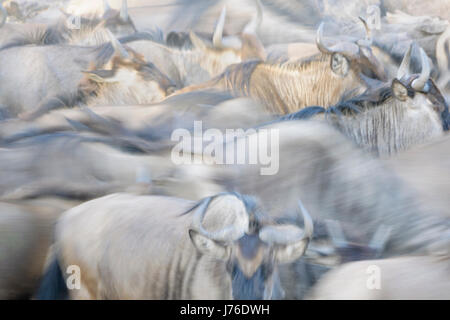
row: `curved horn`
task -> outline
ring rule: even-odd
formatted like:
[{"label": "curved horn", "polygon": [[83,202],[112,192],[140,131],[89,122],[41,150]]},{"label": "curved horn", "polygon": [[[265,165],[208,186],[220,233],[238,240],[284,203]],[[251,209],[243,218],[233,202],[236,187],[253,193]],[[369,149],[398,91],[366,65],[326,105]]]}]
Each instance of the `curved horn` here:
[{"label": "curved horn", "polygon": [[319,50],[323,53],[332,53],[333,51],[326,46],[323,42],[323,30],[324,22],[321,22],[321,23],[317,31],[316,38],[316,44]]},{"label": "curved horn", "polygon": [[120,16],[121,20],[125,22],[128,21],[128,9],[127,0],[122,0],[122,4],[120,12]]},{"label": "curved horn", "polygon": [[206,213],[209,205],[215,197],[208,197],[202,201],[194,214],[192,226],[199,232],[205,236],[213,240],[222,241],[231,241],[236,240],[243,236],[246,231],[248,231],[249,219],[247,212],[245,212],[243,216],[238,217],[233,224],[229,226],[219,230],[212,232],[207,231],[203,226],[203,220]]},{"label": "curved horn", "polygon": [[262,5],[260,1],[261,0],[255,0],[256,4],[257,12],[255,17],[253,17],[251,21],[244,27],[243,32],[243,33],[252,34],[256,34],[262,23],[263,15]]},{"label": "curved horn", "polygon": [[371,30],[368,25],[365,19],[363,19],[360,15],[359,17],[360,21],[363,23],[366,33],[366,37],[364,45],[371,47],[373,41],[372,37]]},{"label": "curved horn", "polygon": [[305,239],[311,239],[313,234],[313,222],[309,214],[300,201],[298,203],[304,222],[304,227],[305,228],[301,229],[297,226],[292,224],[270,225],[265,226],[260,230],[259,235],[260,239],[267,243],[286,244],[304,240]]},{"label": "curved horn", "polygon": [[396,78],[399,79],[400,79],[408,74],[409,74],[410,66],[410,58],[413,44],[411,42],[411,44],[408,49],[404,56],[404,57],[398,70]]},{"label": "curved horn", "polygon": [[412,85],[413,89],[419,91],[424,89],[425,85],[429,79],[431,71],[431,67],[430,66],[428,57],[425,52],[422,48],[420,48],[421,60],[422,68],[420,76],[412,82],[411,87]]},{"label": "curved horn", "polygon": [[311,217],[306,209],[303,205],[301,201],[299,199],[298,204],[299,208],[303,218],[304,224],[304,231],[303,238],[307,238],[311,239],[313,235],[314,228],[313,226],[313,222]]},{"label": "curved horn", "polygon": [[103,0],[103,4],[104,14],[108,12],[110,9],[111,11],[111,9],[107,0]]},{"label": "curved horn", "polygon": [[0,3],[0,9],[1,13],[0,14],[1,14],[0,21],[0,29],[6,22],[6,20],[8,15],[7,11],[3,6],[1,2]]},{"label": "curved horn", "polygon": [[225,5],[222,9],[221,13],[214,32],[213,37],[213,45],[218,48],[222,47],[222,43],[223,31],[225,23],[226,11],[226,7]]},{"label": "curved horn", "polygon": [[112,33],[107,28],[106,31],[110,39],[110,41],[116,53],[117,52],[122,58],[126,58],[125,59],[130,57],[128,52],[127,51]]}]

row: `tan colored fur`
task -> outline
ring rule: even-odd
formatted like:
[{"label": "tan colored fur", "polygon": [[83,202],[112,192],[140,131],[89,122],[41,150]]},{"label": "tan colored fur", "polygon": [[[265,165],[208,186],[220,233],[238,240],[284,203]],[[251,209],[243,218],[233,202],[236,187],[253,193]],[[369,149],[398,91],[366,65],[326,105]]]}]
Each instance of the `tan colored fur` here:
[{"label": "tan colored fur", "polygon": [[[230,284],[225,277],[225,264],[207,256],[199,255],[189,239],[188,230],[191,224],[192,214],[180,215],[193,206],[194,202],[176,198],[152,196],[139,196],[128,194],[115,194],[87,202],[66,212],[57,226],[57,243],[61,254],[63,269],[72,264],[80,266],[83,292],[75,290],[71,293],[72,298],[92,299],[229,299],[231,292]],[[227,225],[233,221],[233,210],[242,210],[243,204],[234,197],[222,197],[212,202],[205,220],[205,227],[213,230],[213,224]]]}]

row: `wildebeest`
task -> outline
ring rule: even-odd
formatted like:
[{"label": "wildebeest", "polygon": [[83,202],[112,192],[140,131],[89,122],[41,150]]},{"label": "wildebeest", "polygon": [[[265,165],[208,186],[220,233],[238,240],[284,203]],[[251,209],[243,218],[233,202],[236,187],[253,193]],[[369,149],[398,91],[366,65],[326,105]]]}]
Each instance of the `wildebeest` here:
[{"label": "wildebeest", "polygon": [[435,300],[450,299],[450,260],[448,256],[407,256],[388,259],[359,261],[345,264],[325,274],[308,294],[307,299],[329,299],[388,300],[410,299],[417,300]]},{"label": "wildebeest", "polygon": [[450,171],[449,152],[450,148],[450,137],[448,134],[425,145],[416,147],[383,160],[386,164],[412,188],[417,191],[420,200],[435,211],[441,213],[445,216],[450,217],[450,189],[449,185],[450,177],[449,175]]},{"label": "wildebeest", "polygon": [[70,201],[53,198],[46,198],[36,200],[0,202],[0,299],[21,299],[30,298],[33,294],[43,273],[48,249],[53,241],[53,226],[59,214],[77,203],[72,204]]},{"label": "wildebeest", "polygon": [[55,110],[31,121],[12,119],[2,122],[0,137],[0,163],[5,172],[0,183],[0,195],[17,198],[55,195],[78,199],[87,200],[110,193],[130,189],[144,181],[148,191],[159,194],[170,195],[195,200],[225,190],[220,184],[220,176],[214,176],[216,168],[202,165],[176,165],[171,159],[171,149],[178,142],[171,139],[172,132],[176,129],[193,131],[194,121],[201,121],[204,129],[212,128],[223,130],[234,128],[251,127],[259,123],[268,121],[272,117],[261,112],[262,107],[249,98],[234,99],[229,95],[210,92],[195,92],[168,98],[159,104],[147,105],[99,106],[94,109],[80,108]]},{"label": "wildebeest", "polygon": [[64,44],[63,43],[75,45],[98,45],[109,41],[106,30],[110,31],[118,37],[129,35],[137,31],[128,13],[126,5],[126,1],[124,1],[124,5],[120,11],[114,10],[107,7],[101,17],[96,17],[91,15],[84,17],[78,17],[76,21],[74,16],[62,11],[62,16],[56,21],[48,24],[36,23],[25,23],[21,24],[13,23],[4,24],[0,29],[0,47],[7,48],[14,46],[28,45],[32,44],[37,45]]},{"label": "wildebeest", "polygon": [[[411,42],[416,42],[424,50],[434,63],[436,62],[436,45],[441,35],[449,24],[447,20],[442,20],[436,17],[418,16],[411,16],[401,12],[392,13],[388,12],[381,22],[379,30],[374,30],[374,46],[383,52],[386,53],[397,62],[400,63],[404,54],[407,50]],[[396,70],[389,74],[394,78]],[[416,61],[420,63],[420,57],[418,56]],[[419,70],[413,70],[417,72]]]},{"label": "wildebeest", "polygon": [[[3,121],[0,130],[0,144],[4,145],[22,139],[45,134],[52,134],[64,132],[74,132],[101,133],[106,137],[110,135],[117,139],[121,137],[139,137],[148,141],[162,143],[161,147],[169,142],[172,131],[182,128],[193,131],[194,121],[201,121],[204,129],[213,128],[222,130],[252,127],[276,118],[263,110],[259,104],[248,98],[234,98],[229,94],[218,92],[198,91],[195,92],[172,96],[159,103],[144,106],[136,105],[128,105],[98,106],[93,110],[86,108],[64,109],[55,110],[40,117],[31,122],[20,119],[10,119]],[[173,146],[172,142],[167,147]]]},{"label": "wildebeest", "polygon": [[[277,269],[279,264],[290,263],[303,255],[313,233],[312,221],[303,205],[299,202],[304,221],[304,230],[292,224],[273,224],[267,219],[252,197],[226,193],[207,198],[197,203],[181,199],[151,196],[136,196],[128,194],[115,194],[93,200],[66,212],[58,222],[56,241],[58,248],[57,259],[53,263],[59,264],[62,270],[71,265],[78,265],[81,272],[81,290],[70,291],[71,298],[80,299],[252,299],[278,299],[283,297]],[[51,283],[61,275],[51,271],[44,279],[38,298],[53,298],[47,296]],[[87,226],[97,229],[97,222],[103,225],[99,234],[91,232]]]},{"label": "wildebeest", "polygon": [[[317,214],[312,217],[322,220],[329,219],[338,220],[347,231],[346,236],[349,241],[356,239],[363,243],[368,243],[381,224],[391,229],[390,236],[386,243],[383,257],[405,254],[421,254],[448,247],[450,231],[449,220],[435,213],[419,199],[415,190],[407,185],[377,159],[359,150],[343,135],[336,130],[320,122],[312,121],[292,121],[276,123],[258,128],[258,132],[245,135],[239,139],[245,139],[249,142],[267,138],[267,134],[261,129],[278,131],[278,142],[267,153],[280,170],[274,175],[260,175],[260,169],[266,167],[267,163],[251,164],[235,164],[236,172],[228,183],[230,189],[246,194],[251,193],[260,198],[263,204],[273,216],[284,217],[295,205],[295,199],[304,194],[302,200],[309,209]],[[254,149],[250,147],[242,151],[247,155]],[[231,144],[224,149],[225,154],[229,152],[228,148],[236,148]]]},{"label": "wildebeest", "polygon": [[[426,53],[421,49],[422,70],[421,74],[409,74],[409,64],[412,47],[411,45],[398,71],[397,77],[390,83],[377,82],[363,94],[352,99],[340,103],[328,109],[315,107],[302,110],[299,114],[318,113],[325,112],[327,121],[337,128],[361,147],[377,155],[389,155],[409,148],[415,145],[432,140],[443,135],[445,130],[449,128],[448,106],[438,87],[430,77],[430,65]],[[296,114],[287,116],[287,118],[295,118]],[[332,114],[333,110],[337,115]]]},{"label": "wildebeest", "polygon": [[[329,219],[336,220],[341,224],[349,243],[369,244],[376,238],[384,239],[379,258],[386,258],[409,254],[424,255],[448,252],[450,240],[450,227],[448,218],[437,210],[436,206],[430,205],[419,196],[416,189],[398,177],[391,169],[387,168],[377,159],[359,150],[336,130],[317,121],[290,121],[271,124],[260,129],[273,130],[278,131],[278,146],[267,151],[273,162],[278,160],[279,171],[273,175],[261,175],[260,171],[266,164],[251,165],[235,164],[236,172],[227,184],[229,190],[235,190],[242,193],[251,193],[258,197],[273,217],[288,218],[298,195],[303,195],[302,200],[311,211],[315,220],[322,221]],[[296,271],[289,274],[298,276],[298,283],[289,290],[289,298],[302,298],[314,282],[308,278],[308,265],[298,263]],[[250,142],[268,138],[264,132],[248,134],[243,138]],[[376,236],[377,231],[386,234],[380,227],[389,232],[387,237]],[[292,278],[284,277],[283,284],[292,283]],[[350,260],[354,252],[348,252]]]},{"label": "wildebeest", "polygon": [[438,85],[444,91],[446,96],[450,96],[450,26],[448,26],[446,30],[440,37],[436,44],[436,58],[439,71]]},{"label": "wildebeest", "polygon": [[415,16],[426,15],[438,17],[449,20],[450,18],[449,11],[450,13],[450,6],[448,2],[444,2],[437,0],[431,0],[426,2],[415,0],[410,1],[406,2],[397,0],[387,0],[383,2],[383,6],[388,10],[393,12],[400,10]]},{"label": "wildebeest", "polygon": [[228,65],[251,59],[265,60],[266,54],[263,46],[256,35],[256,29],[262,19],[260,12],[256,18],[248,23],[239,35],[224,37],[223,30],[226,14],[226,8],[224,7],[218,21],[212,37],[212,43],[208,43],[191,31],[189,37],[193,44],[192,48],[173,48],[154,41],[144,40],[127,42],[127,45],[138,52],[142,53],[148,61],[152,61],[160,70],[168,75],[172,80],[176,82],[178,88],[182,88],[186,86],[201,83],[207,81],[223,72]]},{"label": "wildebeest", "polygon": [[[274,163],[278,161],[279,171],[272,175],[261,175],[261,168],[267,167],[267,163],[251,164],[237,164],[233,166],[235,171],[230,169],[224,183],[227,189],[258,196],[273,218],[290,221],[296,221],[291,215],[296,199],[303,194],[302,200],[310,209],[314,208],[314,218],[320,221],[328,219],[336,220],[342,224],[348,242],[365,245],[369,248],[358,253],[358,258],[373,257],[375,252],[380,258],[409,254],[427,254],[448,249],[450,231],[449,220],[435,213],[427,204],[419,198],[415,189],[407,185],[377,159],[359,150],[341,134],[329,126],[315,121],[291,121],[277,123],[258,128],[278,132],[278,143],[266,152]],[[282,284],[286,288],[287,298],[301,298],[313,283],[304,272],[309,266],[298,262],[294,268],[286,270],[282,274]],[[264,132],[250,132],[237,140],[247,139],[248,142],[268,139]],[[344,252],[337,251],[345,261],[355,259],[354,247]],[[225,156],[231,149],[235,151],[236,145],[227,143],[224,148]],[[248,160],[252,148],[251,144],[246,150],[240,149]],[[298,283],[293,283],[292,276],[297,276]]]},{"label": "wildebeest", "polygon": [[[99,104],[137,104],[149,103],[162,100],[174,86],[171,80],[157,69],[151,62],[147,62],[138,54],[130,49],[126,49],[110,34],[111,43],[93,47],[89,47],[62,45],[15,47],[0,51],[0,76],[1,82],[0,97],[0,105],[3,118],[16,116],[24,112],[27,117],[34,117],[53,108],[64,106],[72,106],[83,103],[88,105]],[[10,68],[13,64],[18,68]],[[20,87],[21,94],[17,93]]]},{"label": "wildebeest", "polygon": [[356,43],[342,41],[331,47],[325,46],[322,36],[323,24],[321,24],[317,32],[317,47],[322,53],[305,60],[297,62],[274,63],[258,61],[250,61],[228,67],[223,74],[203,84],[190,86],[178,92],[183,92],[210,87],[229,91],[236,95],[250,96],[263,103],[268,110],[277,114],[287,114],[311,105],[329,106],[337,103],[343,94],[362,92],[365,86],[359,75],[366,68],[379,79],[385,79],[384,70],[370,49],[371,41],[360,40]]}]

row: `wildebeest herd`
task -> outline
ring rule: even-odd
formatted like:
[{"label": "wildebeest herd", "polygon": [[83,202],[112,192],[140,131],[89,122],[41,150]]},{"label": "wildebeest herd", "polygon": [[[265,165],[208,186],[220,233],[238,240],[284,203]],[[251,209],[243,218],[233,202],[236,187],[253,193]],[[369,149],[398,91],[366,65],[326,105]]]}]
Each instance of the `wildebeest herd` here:
[{"label": "wildebeest herd", "polygon": [[[448,99],[450,95],[450,8],[446,2],[403,1],[251,0],[239,1],[75,0],[7,0],[0,5],[0,299],[450,299],[450,151]],[[217,156],[223,153],[244,160],[217,162]],[[180,134],[194,136],[194,141],[179,143]],[[261,149],[270,134],[270,151]],[[196,141],[199,122],[203,135]],[[264,174],[269,162],[274,172]],[[228,140],[227,131],[238,132]]]}]

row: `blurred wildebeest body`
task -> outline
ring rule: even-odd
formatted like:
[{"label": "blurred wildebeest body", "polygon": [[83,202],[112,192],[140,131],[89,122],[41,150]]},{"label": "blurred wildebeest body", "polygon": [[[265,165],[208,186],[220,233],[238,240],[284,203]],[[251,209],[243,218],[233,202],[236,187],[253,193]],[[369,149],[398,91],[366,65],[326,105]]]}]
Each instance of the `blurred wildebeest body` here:
[{"label": "blurred wildebeest body", "polygon": [[[435,64],[436,60],[436,44],[439,38],[446,29],[450,22],[434,17],[430,17],[424,16],[420,17],[410,16],[401,12],[389,13],[381,21],[379,30],[373,29],[374,45],[388,53],[399,64],[412,41],[414,41],[422,47]],[[420,54],[417,54],[413,62],[419,66],[415,68],[414,72],[419,72],[420,68]],[[395,71],[392,75],[395,76]]]},{"label": "blurred wildebeest body", "polygon": [[[300,196],[316,219],[314,229],[328,219],[340,221],[351,246],[343,248],[331,245],[332,234],[314,236],[305,255],[294,263],[279,267],[279,281],[287,299],[302,298],[329,268],[348,261],[374,258],[370,243],[382,225],[391,231],[379,255],[384,259],[406,254],[448,254],[450,225],[447,198],[446,162],[436,163],[445,153],[446,139],[388,160],[386,164],[355,148],[344,136],[350,136],[359,145],[383,155],[391,154],[442,135],[449,125],[448,106],[439,91],[448,83],[449,49],[450,38],[442,29],[446,22],[435,19],[387,13],[382,20],[382,29],[360,38],[362,28],[354,23],[358,15],[363,15],[367,5],[379,0],[348,3],[339,1],[294,1],[262,0],[265,19],[252,35],[262,39],[271,58],[301,57],[302,61],[270,62],[250,51],[259,61],[250,61],[230,67],[213,87],[229,92],[191,92],[174,95],[155,105],[144,105],[151,100],[125,99],[120,92],[143,63],[142,54],[161,71],[162,82],[155,88],[162,98],[173,91],[175,81],[178,88],[207,81],[230,64],[250,57],[226,46],[243,44],[243,38],[235,37],[255,11],[253,1],[227,3],[230,17],[222,30],[209,35],[191,36],[179,25],[194,26],[196,31],[211,30],[223,2],[181,1],[172,4],[130,0],[130,16],[139,18],[138,27],[162,21],[167,44],[175,44],[175,49],[164,46],[164,33],[141,37],[134,27],[123,33],[119,22],[110,29],[119,34],[133,34],[121,39],[131,50],[115,41],[103,53],[84,59],[81,50],[62,53],[76,56],[77,77],[60,81],[58,72],[46,89],[70,84],[70,93],[52,97],[40,106],[30,98],[31,112],[21,116],[34,120],[10,119],[0,125],[0,160],[3,171],[0,187],[0,201],[17,200],[18,206],[37,197],[54,196],[72,199],[77,203],[115,192],[130,192],[180,197],[195,200],[227,190],[238,191],[260,197],[270,216],[278,223],[297,223],[296,201]],[[171,135],[175,129],[185,129],[192,134],[195,122],[200,120],[204,129],[258,128],[279,130],[281,148],[272,150],[272,163],[279,161],[279,172],[272,176],[260,175],[263,165],[223,166],[201,164],[177,165],[173,164]],[[104,242],[112,241],[114,250],[101,249],[94,236],[111,220],[94,221],[92,229],[80,222],[79,230],[89,234],[85,243],[77,242],[88,254],[79,253],[77,259],[90,265],[93,275],[97,270],[89,254],[103,261],[98,283],[106,283],[97,297],[142,296],[134,282],[145,277],[147,270],[129,263],[131,255],[145,258],[148,254],[138,242],[147,236],[146,224],[132,222],[136,202],[129,201],[116,223],[119,230],[127,229],[120,222],[132,221],[126,244],[112,233],[105,235]],[[70,43],[95,44],[110,41],[103,17],[104,7],[101,1],[76,0],[71,3],[87,3],[86,17],[95,24],[82,24],[82,30],[69,30],[64,20],[36,28],[31,24],[24,25],[24,35],[14,36],[0,56],[17,46]],[[415,263],[436,287],[432,293],[425,284],[410,291],[445,296],[438,290],[449,283],[444,273],[449,267],[425,257],[419,261],[408,257],[404,265],[391,266],[392,260],[368,261],[385,263],[390,276],[397,278],[395,267],[408,271],[408,263]],[[391,83],[404,52],[411,41],[419,42],[435,65],[431,72],[438,86],[428,77],[406,73]],[[351,59],[342,51],[318,41],[322,55],[312,56],[318,48],[311,48],[318,20],[326,21],[329,38],[336,35],[335,46],[346,42],[345,50],[357,44],[361,60]],[[304,100],[315,107],[301,110],[300,118],[315,115],[326,106],[329,112],[322,114],[338,131],[315,121],[273,122],[278,115],[288,113],[287,119],[297,119],[290,112],[296,111]],[[162,297],[178,298],[190,294],[189,290],[176,291],[180,279],[171,276],[187,258],[174,261],[167,273],[171,292]],[[13,87],[18,97],[27,95],[28,87],[2,77],[1,87]],[[423,65],[419,50],[412,51],[411,60],[412,73],[419,73]],[[283,74],[304,72],[309,63],[316,63],[318,68],[304,73],[311,81]],[[24,62],[13,60],[13,68],[5,64],[2,70],[23,71]],[[405,297],[386,285],[385,298]],[[24,286],[13,273],[0,279]],[[382,78],[382,72],[386,72],[388,82],[382,84],[364,77]],[[66,236],[74,245],[77,240],[75,227]],[[353,298],[357,295],[359,282],[348,286]],[[29,221],[24,219],[13,228],[28,229]],[[51,109],[81,105],[69,110],[58,110],[39,116]],[[135,279],[125,275],[127,268],[137,270]],[[313,88],[303,96],[294,90],[304,87]],[[194,159],[201,157],[195,143],[191,151]],[[10,36],[14,31],[7,22],[2,30]],[[181,237],[168,223],[162,229]],[[34,77],[43,82],[49,79],[28,73],[28,81]],[[68,66],[52,55],[47,60],[57,60],[61,69]],[[30,288],[13,295],[24,297],[30,294]],[[148,203],[137,210],[148,216]],[[148,98],[149,90],[141,88],[139,96]],[[322,73],[330,80],[321,83],[317,77]],[[105,202],[93,214],[113,205]],[[25,261],[29,251],[24,248],[20,260]],[[107,104],[91,110],[84,105]],[[409,281],[418,274],[408,273],[404,284]],[[136,243],[137,251],[129,250],[129,243]],[[189,250],[189,259],[200,255]],[[261,131],[250,136],[265,138]],[[147,198],[127,194],[128,199]],[[186,201],[186,210],[193,206],[194,202]],[[137,240],[135,229],[145,236]],[[111,0],[117,10],[121,1]],[[185,237],[183,245],[194,248]],[[159,247],[149,240],[148,248]],[[193,81],[184,75],[189,73],[195,76]],[[180,11],[167,19],[173,9]],[[112,95],[101,93],[108,87]],[[159,250],[153,261],[159,262]],[[226,150],[236,145],[224,144]],[[275,79],[276,71],[284,76]],[[224,46],[216,46],[218,38]]]},{"label": "blurred wildebeest body", "polygon": [[450,173],[449,151],[450,145],[450,137],[447,135],[426,145],[414,148],[383,160],[386,164],[412,188],[417,190],[418,194],[425,203],[436,211],[450,218],[450,178],[447,173]]},{"label": "blurred wildebeest body", "polygon": [[[379,5],[379,0],[361,1],[350,3],[343,1],[297,1],[261,0],[264,13],[264,19],[258,30],[258,35],[264,45],[278,44],[296,42],[314,42],[314,36],[313,31],[321,20],[337,17],[341,20],[350,20],[357,21],[356,17],[365,13],[366,7],[372,4]],[[196,1],[181,1],[172,14],[173,18],[166,23],[165,29],[183,30],[190,29],[201,31],[211,29],[215,22],[212,17],[217,16],[224,2]],[[225,33],[230,34],[235,34],[241,30],[254,12],[254,0],[246,1],[226,1],[231,23],[225,24]]]},{"label": "blurred wildebeest body", "polygon": [[[146,40],[128,42],[127,45],[136,51],[143,54],[147,60],[152,62],[172,79],[176,83],[178,88],[182,88],[189,85],[202,83],[218,75],[224,71],[227,66],[234,63],[238,63],[245,59],[240,52],[233,49],[219,49],[209,48],[205,45],[199,48],[197,47],[190,50],[181,50],[167,47],[162,44]],[[265,56],[262,53],[261,57]]]},{"label": "blurred wildebeest body", "polygon": [[8,0],[2,1],[2,5],[6,10],[6,12],[9,18],[14,18],[10,20],[24,22],[31,18],[36,16],[50,8],[51,4],[49,1],[39,1],[41,2],[33,1],[23,1]]},{"label": "blurred wildebeest body", "polygon": [[311,105],[329,106],[335,104],[345,95],[355,95],[364,91],[366,85],[360,74],[366,72],[380,79],[385,80],[384,70],[372,52],[370,47],[371,41],[369,35],[370,31],[363,19],[369,39],[365,40],[342,41],[330,47],[324,44],[323,35],[323,24],[318,28],[316,43],[321,54],[299,61],[290,61],[278,63],[255,61],[250,61],[228,67],[221,75],[205,83],[188,87],[178,92],[186,92],[210,87],[228,91],[237,96],[249,96],[263,103],[268,110],[276,114],[287,114]]},{"label": "blurred wildebeest body", "polygon": [[[449,257],[429,256],[410,256],[387,259],[362,261],[345,264],[325,274],[313,288],[306,298],[311,299],[324,299],[331,300],[336,299],[391,300],[405,299],[422,300],[443,300],[450,299],[450,262]],[[375,277],[378,275],[380,279],[370,282],[369,276]],[[376,270],[380,271],[375,274]]]},{"label": "blurred wildebeest body", "polygon": [[0,156],[5,162],[5,173],[1,188],[1,194],[18,197],[54,194],[74,198],[88,199],[132,187],[143,179],[150,185],[153,192],[195,199],[223,189],[219,185],[221,173],[214,177],[216,171],[206,166],[177,166],[170,159],[171,148],[178,142],[171,139],[172,132],[177,129],[184,129],[193,133],[194,121],[202,121],[203,131],[209,128],[220,129],[224,134],[226,129],[250,128],[273,119],[270,115],[261,112],[261,106],[246,98],[232,99],[230,95],[210,92],[196,92],[172,97],[159,104],[150,106],[124,106],[98,107],[92,111],[88,109],[56,110],[30,122],[17,119],[4,121],[2,127]]},{"label": "blurred wildebeest body", "polygon": [[44,271],[44,264],[46,260],[47,252],[53,240],[53,226],[60,213],[75,205],[76,204],[68,201],[52,198],[13,202],[0,202],[0,209],[0,299],[21,299],[30,298],[33,294]]},{"label": "blurred wildebeest body", "polygon": [[[18,141],[22,139],[40,135],[65,132],[74,132],[99,133],[106,137],[110,135],[117,139],[127,137],[143,138],[149,142],[161,142],[161,147],[166,148],[173,146],[169,139],[175,129],[186,129],[192,132],[195,121],[202,121],[202,129],[214,128],[224,131],[228,129],[249,128],[277,119],[265,111],[259,104],[248,98],[234,98],[226,93],[211,91],[198,91],[180,95],[172,96],[157,104],[141,106],[137,105],[113,106],[99,106],[92,110],[85,108],[55,110],[35,119],[31,122],[18,119],[11,119],[2,122],[0,130],[0,144],[5,146],[9,143]],[[158,148],[153,149],[142,149],[143,152],[152,150],[156,152]]]},{"label": "blurred wildebeest body", "polygon": [[[64,106],[72,106],[83,103],[92,104],[148,103],[163,99],[167,90],[173,87],[173,83],[153,65],[144,61],[140,56],[131,50],[125,50],[114,38],[113,42],[94,47],[87,47],[63,45],[15,47],[0,51],[1,78],[0,103],[3,118],[12,117],[25,112],[35,116],[54,108]],[[16,91],[19,86],[21,94]],[[10,68],[13,64],[18,68]]]},{"label": "blurred wildebeest body", "polygon": [[[56,240],[59,250],[56,256],[62,269],[71,264],[78,265],[84,275],[81,280],[81,289],[70,292],[71,298],[82,299],[277,299],[283,298],[283,289],[279,283],[278,265],[291,262],[299,258],[305,251],[313,232],[312,222],[306,210],[300,205],[304,221],[304,231],[292,224],[277,225],[265,216],[255,199],[237,194],[221,194],[205,199],[197,203],[177,198],[146,196],[136,196],[128,194],[115,194],[93,200],[66,212],[58,223]],[[93,233],[86,226],[95,228],[99,222],[103,225],[102,231]],[[94,247],[91,240],[94,233],[96,238]],[[47,274],[53,277],[62,275]],[[40,291],[45,294],[44,288]]]},{"label": "blurred wildebeest body", "polygon": [[[23,139],[2,149],[0,153],[1,160],[4,164],[5,175],[1,182],[2,196],[7,198],[16,199],[53,195],[76,199],[90,199],[116,191],[125,190],[142,182],[149,188],[152,181],[158,181],[176,174],[172,164],[157,156],[152,156],[121,151],[120,149],[121,144],[120,140],[97,135],[62,133],[42,135],[36,137]],[[121,147],[133,149],[134,145],[124,142]]]},{"label": "blurred wildebeest body", "polygon": [[[233,190],[254,194],[260,198],[263,204],[273,216],[289,216],[289,208],[295,208],[295,199],[302,193],[304,203],[316,213],[314,217],[320,220],[331,219],[339,220],[348,231],[349,242],[368,243],[380,224],[391,228],[391,235],[386,245],[383,256],[429,252],[448,247],[450,231],[449,220],[431,212],[430,208],[418,199],[416,192],[376,160],[358,150],[343,136],[331,128],[314,121],[288,121],[260,127],[269,130],[278,130],[279,138],[279,153],[273,161],[279,160],[279,172],[273,175],[260,175],[259,169],[264,165],[236,165],[236,176],[230,178]],[[251,135],[241,138],[253,141]],[[273,157],[277,151],[272,149],[270,153]]]},{"label": "blurred wildebeest body", "polygon": [[119,11],[110,9],[105,11],[102,17],[98,18],[92,15],[84,17],[80,17],[77,26],[71,25],[75,23],[69,14],[64,13],[62,17],[56,21],[49,24],[37,23],[27,23],[21,24],[13,23],[9,23],[0,28],[0,47],[4,48],[8,47],[33,44],[38,45],[59,44],[66,43],[74,45],[98,45],[109,41],[107,34],[104,30],[109,30],[119,37],[135,33],[137,31],[132,21],[125,10]]},{"label": "blurred wildebeest body", "polygon": [[[423,69],[420,75],[412,75],[408,73],[410,56],[412,47],[410,47],[403,61],[396,78],[389,84],[373,81],[374,85],[362,95],[340,103],[328,109],[316,107],[310,108],[311,114],[325,112],[327,121],[350,138],[359,146],[377,155],[389,155],[409,148],[415,145],[430,141],[444,134],[444,130],[448,130],[450,123],[448,106],[444,98],[435,84],[430,78],[430,67],[427,56],[421,48]],[[309,116],[307,108],[298,113],[299,118],[304,114]],[[296,118],[296,114],[284,117],[288,119]]]},{"label": "blurred wildebeest body", "polygon": [[[375,259],[382,255],[387,241],[390,235],[390,228],[380,224],[369,243],[363,243],[360,238],[357,242],[349,242],[344,235],[344,231],[337,220],[328,220],[322,221],[316,220],[314,227],[315,232],[312,240],[309,245],[304,257],[296,261],[292,266],[288,266],[280,270],[281,280],[282,285],[287,289],[286,294],[286,299],[303,299],[321,278],[325,274],[334,268],[338,267],[342,264],[354,261]],[[292,279],[299,279],[293,283]]]},{"label": "blurred wildebeest body", "polygon": [[264,60],[266,56],[263,46],[255,34],[255,30],[262,19],[260,12],[256,18],[248,23],[240,34],[230,37],[223,37],[223,26],[225,22],[226,14],[225,6],[220,16],[212,38],[212,43],[210,44],[191,32],[189,38],[192,43],[191,48],[186,48],[186,45],[178,45],[182,48],[172,48],[160,43],[146,40],[127,42],[130,47],[138,52],[142,53],[148,61],[152,61],[155,65],[177,83],[177,88],[182,88],[189,85],[201,83],[207,81],[223,72],[227,66],[249,59],[257,59]]},{"label": "blurred wildebeest body", "polygon": [[450,21],[450,5],[447,1],[434,0],[430,0],[425,2],[418,0],[384,0],[383,5],[385,9],[395,13],[396,10],[400,10],[407,13],[411,15],[420,16],[425,15],[437,17]]},{"label": "blurred wildebeest body", "polygon": [[436,53],[437,65],[439,69],[439,77],[437,82],[439,86],[442,90],[448,101],[450,97],[450,26],[448,26],[446,30],[440,37],[436,45]]}]

